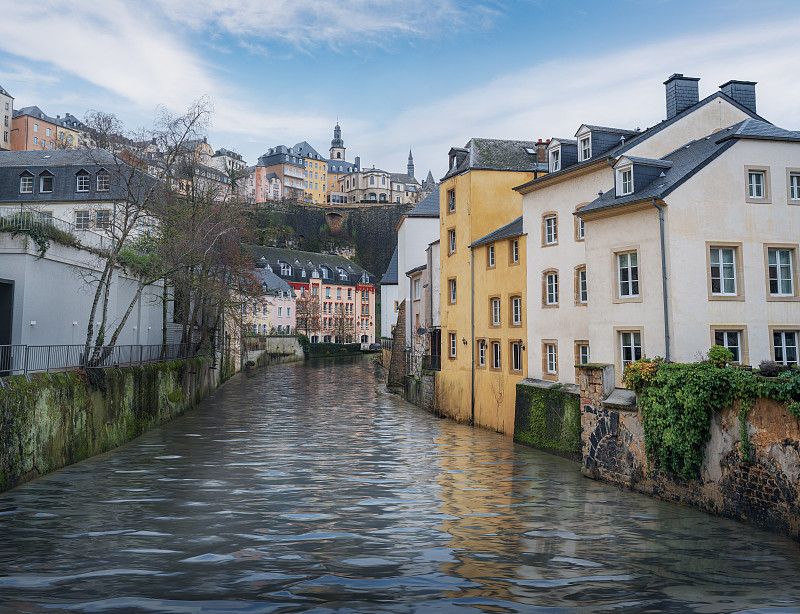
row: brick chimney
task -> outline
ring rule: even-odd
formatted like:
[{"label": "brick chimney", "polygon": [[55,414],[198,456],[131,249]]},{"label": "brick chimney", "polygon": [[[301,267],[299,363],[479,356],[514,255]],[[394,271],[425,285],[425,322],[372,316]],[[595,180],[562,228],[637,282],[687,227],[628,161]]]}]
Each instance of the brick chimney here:
[{"label": "brick chimney", "polygon": [[546,163],[547,161],[546,148],[550,140],[544,143],[542,139],[538,139],[536,145],[537,163]]},{"label": "brick chimney", "polygon": [[720,86],[721,92],[728,96],[738,103],[754,113],[756,113],[756,101],[755,86],[757,82],[742,81],[736,80],[731,80]]},{"label": "brick chimney", "polygon": [[698,84],[699,78],[687,77],[680,73],[675,73],[668,78],[664,83],[666,87],[666,100],[667,120],[671,119],[688,108],[699,102],[699,95]]}]

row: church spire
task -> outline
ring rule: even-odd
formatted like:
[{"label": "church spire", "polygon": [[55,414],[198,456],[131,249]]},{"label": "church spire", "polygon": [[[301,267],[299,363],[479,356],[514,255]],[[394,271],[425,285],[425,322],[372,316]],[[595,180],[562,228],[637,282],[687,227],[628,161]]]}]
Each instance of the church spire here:
[{"label": "church spire", "polygon": [[407,173],[410,177],[414,177],[414,163],[412,153],[410,148],[409,152],[407,169]]}]

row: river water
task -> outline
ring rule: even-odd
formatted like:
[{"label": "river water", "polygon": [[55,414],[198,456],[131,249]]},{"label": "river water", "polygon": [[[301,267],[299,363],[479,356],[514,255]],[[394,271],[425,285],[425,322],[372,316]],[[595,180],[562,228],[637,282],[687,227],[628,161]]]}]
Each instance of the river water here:
[{"label": "river water", "polygon": [[503,436],[438,419],[384,391],[380,368],[366,358],[279,365],[234,378],[198,408],[116,450],[39,479],[0,496],[0,612],[299,612],[492,613],[529,612],[800,612],[800,547],[789,540],[676,505],[664,503],[583,478],[575,463],[518,445]]}]

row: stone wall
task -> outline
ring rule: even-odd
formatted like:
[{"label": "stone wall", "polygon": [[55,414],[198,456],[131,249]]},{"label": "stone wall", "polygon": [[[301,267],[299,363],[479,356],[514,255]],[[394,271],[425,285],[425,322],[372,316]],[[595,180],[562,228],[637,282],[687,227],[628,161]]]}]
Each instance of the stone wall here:
[{"label": "stone wall", "polygon": [[516,385],[516,394],[514,440],[532,447],[576,459],[580,458],[581,444],[581,421],[580,396],[578,388],[573,385],[565,385],[534,379],[525,379]]},{"label": "stone wall", "polygon": [[401,389],[404,385],[404,381],[406,368],[405,345],[405,336],[406,320],[405,316],[406,302],[404,299],[398,306],[398,320],[393,335],[393,346],[388,375],[388,380],[387,384],[390,389]]},{"label": "stone wall", "polygon": [[121,445],[159,424],[169,421],[194,406],[216,388],[220,379],[210,358],[195,358],[186,360],[132,367],[100,369],[34,375],[29,382],[22,376],[3,378],[0,390],[0,492],[36,477]]},{"label": "stone wall", "polygon": [[403,378],[403,387],[401,394],[405,400],[419,407],[434,412],[435,386],[435,376],[433,372],[423,370],[419,379],[408,375]]},{"label": "stone wall", "polygon": [[260,367],[272,364],[301,361],[305,359],[305,355],[303,349],[296,336],[270,336],[259,338],[258,349],[250,350],[246,353],[246,360],[255,362],[257,367]]},{"label": "stone wall", "polygon": [[614,371],[611,365],[587,365],[579,369],[581,397],[581,443],[582,471],[589,477],[619,485],[662,499],[687,504],[717,515],[746,522],[784,534],[800,542],[800,426],[797,419],[788,414],[784,405],[769,399],[759,399],[748,412],[747,424],[753,463],[743,460],[740,448],[739,406],[729,407],[711,416],[710,439],[705,445],[705,455],[698,479],[688,480],[660,470],[647,458],[642,420],[632,393],[613,388]]}]

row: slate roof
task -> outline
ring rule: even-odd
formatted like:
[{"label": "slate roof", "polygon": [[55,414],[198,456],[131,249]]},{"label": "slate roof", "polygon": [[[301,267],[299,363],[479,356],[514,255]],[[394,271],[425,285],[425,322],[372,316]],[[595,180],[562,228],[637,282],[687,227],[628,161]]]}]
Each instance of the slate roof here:
[{"label": "slate roof", "polygon": [[380,281],[381,285],[398,285],[398,247],[396,246],[385,273]]},{"label": "slate roof", "polygon": [[523,218],[522,215],[508,224],[496,230],[473,242],[469,247],[475,247],[493,242],[498,240],[515,237],[523,235]]},{"label": "slate roof", "polygon": [[[784,140],[800,140],[800,133],[781,130],[763,122],[747,119],[726,129],[690,143],[663,157],[662,160],[672,162],[671,168],[665,169],[663,177],[658,177],[645,186],[636,186],[635,192],[626,196],[616,197],[614,187],[581,209],[578,214],[613,208],[654,198],[662,199],[735,144],[737,138],[753,138],[752,135],[762,132],[769,135],[784,133]],[[769,136],[765,138],[775,138],[775,136]]]},{"label": "slate roof", "polygon": [[13,98],[2,86],[1,84],[0,87],[0,94]]},{"label": "slate roof", "polygon": [[418,203],[415,207],[405,214],[408,217],[439,217],[439,184],[434,184],[432,192]]},{"label": "slate roof", "polygon": [[585,124],[581,124],[591,131],[625,135],[638,135],[642,131],[636,130],[624,129]]},{"label": "slate roof", "polygon": [[[535,183],[538,184],[547,182],[571,172],[576,169],[586,167],[609,158],[615,158],[693,112],[705,105],[718,99],[722,98],[754,119],[767,124],[771,123],[720,91],[717,91],[690,107],[672,117],[642,131],[618,146],[600,155],[545,175],[514,188],[516,190],[521,190]],[[563,142],[567,140],[556,139]]]},{"label": "slate roof", "polygon": [[[414,177],[410,175],[401,173],[390,173],[391,180],[397,182],[414,184],[419,185],[418,180]],[[414,191],[414,185],[409,189]]]},{"label": "slate roof", "polygon": [[[465,147],[467,154],[459,165],[446,173],[443,180],[463,172],[469,169],[478,170],[522,171],[547,170],[547,164],[537,162],[536,141],[505,140],[474,138],[469,141]],[[534,153],[528,153],[525,149],[531,149]]]},{"label": "slate roof", "polygon": [[[127,191],[123,181],[116,174],[119,162],[115,161],[113,155],[102,149],[87,150],[68,149],[62,150],[0,151],[0,202],[27,203],[58,202],[73,202],[125,200],[127,196]],[[40,193],[38,182],[34,181],[34,193],[20,194],[20,177],[25,171],[36,177],[45,172],[54,175],[53,192]],[[86,192],[77,192],[76,174],[83,169],[93,177],[102,169],[110,173],[110,191],[96,191],[96,180],[90,180],[90,190]],[[154,182],[155,180],[142,173],[138,175],[146,181]]]},{"label": "slate roof", "polygon": [[267,290],[267,294],[274,294],[280,291],[286,292],[291,296],[295,296],[293,288],[284,280],[273,272],[268,270],[267,268],[257,268],[255,273],[261,283],[266,285]]},{"label": "slate roof", "polygon": [[406,272],[406,276],[410,276],[417,272],[426,270],[427,268],[427,264],[423,264],[413,268]]},{"label": "slate roof", "polygon": [[298,152],[305,157],[309,157],[326,162],[329,160],[320,154],[306,141],[302,141],[294,145],[293,150]]},{"label": "slate roof", "polygon": [[660,159],[655,159],[638,157],[626,155],[623,154],[624,157],[634,163],[644,164],[648,165],[661,167],[668,168],[672,166],[672,162],[668,160]]},{"label": "slate roof", "polygon": [[[762,140],[796,141],[800,140],[800,131],[790,131],[775,126],[768,122],[760,121],[753,119],[747,119],[740,123],[738,128],[722,138],[738,138]],[[716,136],[721,133],[717,133],[712,136]]]},{"label": "slate roof", "polygon": [[278,175],[276,173],[272,172],[265,174],[265,179],[267,180],[280,179]]},{"label": "slate roof", "polygon": [[[281,248],[247,245],[245,247],[258,266],[265,266],[269,264],[272,268],[274,273],[287,281],[306,283],[311,279],[312,273],[315,267],[321,276],[320,265],[326,265],[333,275],[329,278],[330,284],[349,285],[354,286],[361,281],[362,274],[366,272],[369,277],[369,283],[376,283],[376,276],[342,256],[330,255]],[[290,264],[293,270],[292,275],[280,275],[280,261]],[[349,280],[340,280],[337,273],[337,267],[341,267],[348,272]],[[306,272],[306,278],[301,273],[303,268]]]}]

